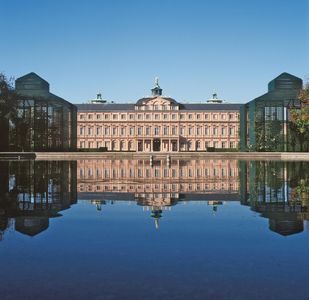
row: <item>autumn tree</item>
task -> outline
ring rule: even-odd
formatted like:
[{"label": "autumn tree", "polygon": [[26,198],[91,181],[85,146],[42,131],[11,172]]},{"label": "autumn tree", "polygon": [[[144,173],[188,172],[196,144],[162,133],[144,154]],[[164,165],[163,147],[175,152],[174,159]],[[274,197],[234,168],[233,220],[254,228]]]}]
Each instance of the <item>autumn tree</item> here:
[{"label": "autumn tree", "polygon": [[309,83],[307,83],[304,88],[300,92],[298,98],[300,101],[300,107],[296,109],[296,108],[292,109],[291,112],[291,128],[295,133],[299,140],[300,146],[300,151],[309,151]]}]

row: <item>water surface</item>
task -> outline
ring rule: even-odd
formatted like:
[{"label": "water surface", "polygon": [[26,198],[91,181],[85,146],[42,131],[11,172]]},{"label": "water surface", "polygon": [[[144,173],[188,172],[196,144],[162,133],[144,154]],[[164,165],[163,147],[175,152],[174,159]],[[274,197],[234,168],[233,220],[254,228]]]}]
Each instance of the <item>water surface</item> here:
[{"label": "water surface", "polygon": [[309,236],[308,227],[309,164],[304,162],[292,163],[269,162],[205,161],[97,161],[89,160],[73,162],[0,162],[0,227],[1,231],[0,252],[2,286],[0,290],[0,299],[68,299],[187,299],[308,299],[305,289],[307,284]]}]

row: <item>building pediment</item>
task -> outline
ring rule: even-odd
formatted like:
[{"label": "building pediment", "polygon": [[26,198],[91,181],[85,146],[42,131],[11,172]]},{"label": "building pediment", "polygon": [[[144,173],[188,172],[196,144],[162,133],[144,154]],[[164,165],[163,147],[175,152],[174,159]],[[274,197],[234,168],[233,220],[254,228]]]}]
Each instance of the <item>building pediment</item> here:
[{"label": "building pediment", "polygon": [[179,105],[177,101],[171,98],[159,96],[157,97],[152,97],[139,99],[134,107],[138,110],[173,110],[178,109]]}]

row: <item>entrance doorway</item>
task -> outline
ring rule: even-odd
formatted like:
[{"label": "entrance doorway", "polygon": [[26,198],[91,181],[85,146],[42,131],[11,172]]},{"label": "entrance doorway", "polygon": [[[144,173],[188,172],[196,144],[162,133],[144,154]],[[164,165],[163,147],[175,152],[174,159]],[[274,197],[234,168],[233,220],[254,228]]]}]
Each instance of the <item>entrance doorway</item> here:
[{"label": "entrance doorway", "polygon": [[159,139],[154,139],[153,142],[153,151],[160,151],[161,145],[161,140]]}]

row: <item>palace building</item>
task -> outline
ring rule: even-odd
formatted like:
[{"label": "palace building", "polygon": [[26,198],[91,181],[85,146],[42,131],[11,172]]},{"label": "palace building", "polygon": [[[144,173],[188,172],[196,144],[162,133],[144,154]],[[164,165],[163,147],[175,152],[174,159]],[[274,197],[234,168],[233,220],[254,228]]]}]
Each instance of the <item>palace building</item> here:
[{"label": "palace building", "polygon": [[106,147],[108,151],[125,151],[148,152],[158,151],[162,152],[181,151],[206,151],[210,148],[216,148],[237,149],[239,142],[239,113],[241,104],[228,104],[218,100],[215,93],[212,99],[204,103],[179,103],[175,99],[162,95],[162,90],[156,78],[155,86],[151,90],[152,96],[139,99],[136,103],[108,103],[102,100],[99,93],[96,100],[86,104],[77,104],[78,112],[77,144],[78,148],[88,148],[92,149]]}]

